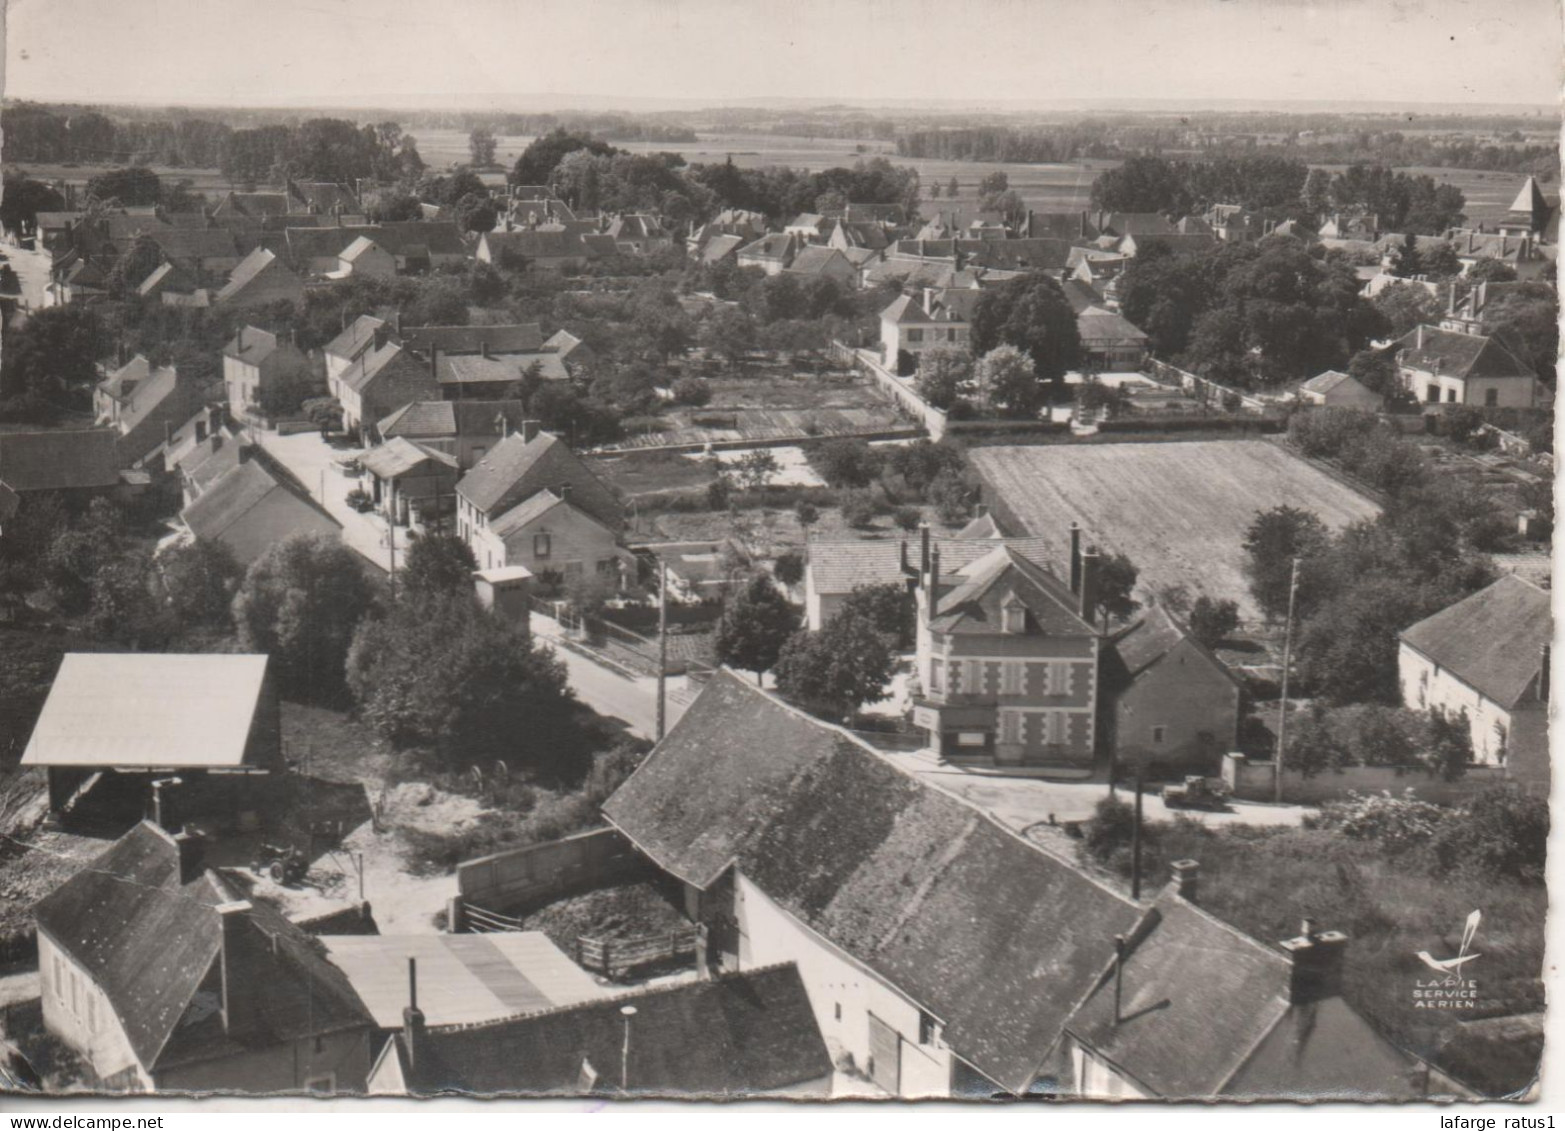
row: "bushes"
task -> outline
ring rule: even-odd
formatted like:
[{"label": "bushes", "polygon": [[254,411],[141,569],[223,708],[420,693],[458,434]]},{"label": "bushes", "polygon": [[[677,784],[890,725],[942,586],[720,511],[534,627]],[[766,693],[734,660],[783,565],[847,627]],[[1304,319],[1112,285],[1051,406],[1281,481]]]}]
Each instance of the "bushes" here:
[{"label": "bushes", "polygon": [[839,493],[839,504],[844,519],[851,527],[862,528],[870,526],[880,511],[879,500],[871,489],[859,489],[845,490]]},{"label": "bushes", "polygon": [[708,381],[694,377],[682,377],[674,382],[672,389],[674,403],[699,407],[709,403],[712,397],[711,385]]},{"label": "bushes", "polygon": [[1360,704],[1331,708],[1318,703],[1289,723],[1286,763],[1292,768],[1302,770],[1307,776],[1356,765],[1418,769],[1453,781],[1462,776],[1474,756],[1466,712],[1450,717],[1438,712],[1426,713],[1376,704]]},{"label": "bushes", "polygon": [[830,486],[840,488],[865,488],[879,475],[881,464],[880,455],[863,440],[847,438],[829,440],[806,448],[806,455],[810,464]]},{"label": "bushes", "polygon": [[1202,595],[1194,602],[1189,615],[1190,631],[1197,641],[1209,648],[1215,648],[1225,641],[1238,627],[1239,621],[1237,605],[1233,600],[1214,600]]}]

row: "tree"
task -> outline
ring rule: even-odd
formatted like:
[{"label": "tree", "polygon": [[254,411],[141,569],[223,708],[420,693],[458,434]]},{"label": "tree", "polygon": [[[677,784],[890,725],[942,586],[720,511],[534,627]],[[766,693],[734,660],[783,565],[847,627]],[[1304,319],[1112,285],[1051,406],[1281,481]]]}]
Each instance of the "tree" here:
[{"label": "tree", "polygon": [[87,626],[94,635],[126,645],[135,650],[164,648],[177,628],[168,610],[156,597],[154,591],[154,570],[150,551],[135,549],[104,563],[94,574]]},{"label": "tree", "polygon": [[756,574],[726,607],[718,623],[714,640],[716,654],[720,662],[755,673],[759,686],[763,673],[776,665],[782,649],[799,625],[797,613],[771,579],[763,574]]},{"label": "tree", "polygon": [[806,500],[800,500],[795,507],[795,519],[808,537],[808,528],[818,522],[820,517],[818,509],[812,504]]},{"label": "tree", "polygon": [[872,525],[879,512],[879,507],[875,492],[867,488],[848,488],[838,492],[838,503],[843,519],[850,526],[856,529],[863,529]]},{"label": "tree", "polygon": [[90,606],[93,588],[100,570],[117,559],[125,548],[126,532],[123,514],[105,498],[93,499],[86,513],[74,522],[63,522],[58,525],[43,555],[41,572],[46,589],[64,612],[74,614],[86,611]]},{"label": "tree", "polygon": [[1013,190],[1007,190],[988,200],[986,210],[1000,213],[1007,224],[1014,228],[1025,220],[1028,211],[1026,203],[1020,195]]},{"label": "tree", "polygon": [[1350,360],[1347,372],[1366,387],[1391,401],[1409,398],[1409,393],[1402,380],[1400,368],[1397,363],[1394,350],[1368,348],[1357,352]]},{"label": "tree", "polygon": [[162,250],[150,236],[141,235],[119,256],[109,273],[107,280],[110,291],[117,298],[132,297],[136,289],[163,261]]},{"label": "tree", "polygon": [[498,214],[494,204],[487,194],[469,193],[460,198],[453,206],[458,227],[464,232],[487,232],[493,230],[498,220]]},{"label": "tree", "polygon": [[435,533],[421,536],[409,544],[398,579],[403,593],[407,598],[415,600],[472,593],[472,574],[478,568],[476,559],[467,542],[453,534]]},{"label": "tree", "polygon": [[910,647],[913,641],[915,611],[911,595],[905,585],[897,582],[857,585],[842,602],[838,615],[851,615],[861,617],[884,635],[891,646],[898,649]]},{"label": "tree", "polygon": [[736,462],[734,470],[741,484],[746,490],[761,491],[775,474],[781,470],[774,453],[766,449],[757,449],[747,453]]},{"label": "tree", "polygon": [[950,468],[939,472],[932,481],[926,494],[929,501],[934,506],[941,521],[950,527],[966,521],[971,510],[973,492],[960,473]]},{"label": "tree", "polygon": [[999,345],[979,358],[974,368],[976,385],[980,403],[1010,418],[1025,419],[1036,417],[1043,403],[1043,390],[1034,367],[1022,350],[1012,345]]},{"label": "tree", "polygon": [[1352,753],[1339,737],[1325,706],[1317,703],[1304,712],[1296,713],[1288,729],[1285,763],[1288,768],[1312,777],[1329,770],[1339,770],[1353,764],[1354,760]]},{"label": "tree", "polygon": [[88,306],[73,304],[35,310],[20,329],[7,332],[4,351],[0,351],[0,402],[30,396],[46,404],[63,405],[71,388],[95,383],[98,377],[95,362],[113,349],[113,342],[101,318]]},{"label": "tree", "polygon": [[548,134],[536,138],[520,155],[510,175],[510,183],[520,185],[551,185],[555,169],[566,155],[583,149],[591,156],[604,156],[620,152],[604,142],[586,136],[573,134],[561,127]]},{"label": "tree", "polygon": [[159,553],[156,561],[159,581],[165,601],[180,626],[223,626],[231,623],[231,606],[235,591],[244,572],[227,546],[219,541],[198,538],[186,543],[178,543]]},{"label": "tree", "polygon": [[809,451],[810,462],[828,484],[835,488],[863,488],[873,482],[880,470],[880,456],[865,441],[854,438],[838,438],[825,441]]},{"label": "tree", "polygon": [[843,718],[863,704],[885,698],[895,659],[882,634],[862,616],[837,614],[817,633],[798,631],[784,645],[775,666],[778,692],[812,711],[833,718]]},{"label": "tree", "polygon": [[925,438],[892,448],[886,458],[886,467],[892,474],[901,476],[908,487],[927,498],[929,489],[940,474],[947,471],[960,475],[966,467],[965,457],[959,448],[947,441],[931,442]]},{"label": "tree", "polygon": [[1473,264],[1466,272],[1466,280],[1472,284],[1487,282],[1494,283],[1502,283],[1515,282],[1518,277],[1515,267],[1499,259],[1482,259]]},{"label": "tree", "polygon": [[553,778],[575,778],[590,755],[563,665],[545,646],[535,645],[524,630],[485,613],[470,596],[455,595],[400,606],[384,619],[366,620],[354,635],[346,662],[346,678],[362,719],[397,746],[429,747],[446,760],[463,766],[501,760],[513,769]]},{"label": "tree", "polygon": [[947,198],[956,199],[960,192],[960,188],[958,180],[956,176],[952,175],[947,183],[946,192]]},{"label": "tree", "polygon": [[[985,202],[1005,192],[1009,189],[1008,175],[1002,170],[997,170],[986,175],[980,180],[979,189],[980,201]],[[992,205],[982,202],[981,207],[985,210],[992,210]]]},{"label": "tree", "polygon": [[1398,277],[1411,278],[1424,273],[1423,259],[1418,244],[1418,237],[1410,231],[1403,238],[1395,253],[1394,272]]},{"label": "tree", "polygon": [[1023,275],[982,291],[974,307],[971,323],[970,346],[975,356],[986,354],[1001,344],[1013,345],[1027,354],[1038,378],[1055,382],[1081,364],[1082,350],[1077,319],[1058,282],[1047,276]]},{"label": "tree", "polygon": [[31,231],[39,211],[63,211],[65,202],[59,192],[42,182],[7,172],[0,193],[0,224],[6,231],[19,232],[25,228]]},{"label": "tree", "polygon": [[470,132],[468,140],[471,165],[478,168],[486,168],[494,164],[497,144],[494,134],[486,127],[477,127]]},{"label": "tree", "polygon": [[1502,339],[1520,358],[1533,363],[1540,380],[1552,386],[1555,380],[1555,368],[1559,350],[1559,299],[1555,288],[1547,282],[1529,280],[1515,285],[1500,295],[1490,298],[1484,310],[1485,320],[1490,333]]},{"label": "tree", "polygon": [[110,169],[89,179],[86,186],[86,197],[102,202],[116,201],[121,206],[159,204],[162,196],[161,180],[149,169],[144,167]]},{"label": "tree", "polygon": [[941,346],[925,351],[918,359],[918,373],[916,388],[920,396],[936,409],[946,410],[956,401],[972,378],[973,360],[969,352],[954,346]]},{"label": "tree", "polygon": [[783,584],[790,586],[799,584],[803,579],[805,565],[803,555],[796,551],[788,551],[778,555],[775,561],[773,572],[777,580]]},{"label": "tree", "polygon": [[1398,282],[1384,288],[1373,300],[1373,306],[1387,321],[1390,336],[1400,338],[1422,324],[1435,324],[1440,321],[1442,310],[1440,300],[1425,287],[1416,283]]},{"label": "tree", "polygon": [[321,535],[295,535],[277,544],[250,565],[233,602],[233,618],[243,650],[270,655],[282,690],[302,698],[328,696],[343,685],[345,660],[356,629],[371,603],[369,586],[356,554],[336,539]]},{"label": "tree", "polygon": [[1247,531],[1243,545],[1247,555],[1245,568],[1251,591],[1264,614],[1274,620],[1287,613],[1293,560],[1318,553],[1324,548],[1328,538],[1327,529],[1317,516],[1304,510],[1284,505],[1258,514]]},{"label": "tree", "polygon": [[1192,636],[1207,648],[1215,648],[1224,642],[1238,627],[1239,619],[1236,601],[1226,599],[1214,600],[1203,595],[1197,598],[1190,611],[1189,625]]},{"label": "tree", "polygon": [[707,349],[720,355],[731,364],[736,365],[743,361],[746,355],[755,346],[755,327],[752,319],[740,310],[732,307],[724,307],[711,314],[701,325],[698,338]]},{"label": "tree", "polygon": [[1457,252],[1450,242],[1442,240],[1422,250],[1423,274],[1432,279],[1448,279],[1462,274],[1463,266]]},{"label": "tree", "polygon": [[1094,590],[1094,611],[1103,614],[1106,623],[1109,619],[1125,620],[1140,607],[1140,602],[1132,597],[1138,576],[1138,569],[1126,555],[1115,553],[1105,555],[1100,558]]}]

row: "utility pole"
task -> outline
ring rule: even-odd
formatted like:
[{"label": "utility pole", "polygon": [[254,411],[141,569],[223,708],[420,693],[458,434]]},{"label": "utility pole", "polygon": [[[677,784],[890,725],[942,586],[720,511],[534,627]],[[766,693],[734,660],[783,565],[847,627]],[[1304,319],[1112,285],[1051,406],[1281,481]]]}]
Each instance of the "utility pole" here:
[{"label": "utility pole", "polygon": [[666,719],[667,627],[667,570],[666,561],[659,557],[658,673],[657,678],[656,722],[656,740],[661,741],[665,735]]},{"label": "utility pole", "polygon": [[1291,660],[1291,639],[1297,591],[1299,558],[1294,557],[1291,566],[1289,597],[1286,622],[1277,734],[1277,747],[1274,759],[1274,802],[1282,803],[1282,792],[1288,689]]},{"label": "utility pole", "polygon": [[624,1034],[622,1052],[621,1093],[628,1092],[628,1060],[630,1045],[631,1020],[637,1013],[636,1007],[632,1005],[624,1005],[620,1011],[624,1019]]},{"label": "utility pole", "polygon": [[1142,841],[1144,760],[1138,758],[1135,777],[1135,797],[1132,833],[1132,898],[1139,901],[1141,894],[1142,868]]}]

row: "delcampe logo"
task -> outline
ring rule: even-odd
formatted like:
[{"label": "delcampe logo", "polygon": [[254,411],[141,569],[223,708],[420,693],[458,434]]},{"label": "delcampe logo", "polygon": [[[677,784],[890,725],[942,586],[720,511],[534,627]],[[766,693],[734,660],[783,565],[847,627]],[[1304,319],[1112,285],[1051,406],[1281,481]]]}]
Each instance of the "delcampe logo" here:
[{"label": "delcampe logo", "polygon": [[1480,955],[1472,949],[1482,916],[1480,910],[1474,910],[1467,918],[1459,946],[1454,956],[1437,958],[1428,950],[1418,951],[1416,957],[1434,974],[1417,977],[1413,994],[1415,1008],[1436,1009],[1474,1009],[1477,993],[1477,982],[1466,976],[1465,967]]}]

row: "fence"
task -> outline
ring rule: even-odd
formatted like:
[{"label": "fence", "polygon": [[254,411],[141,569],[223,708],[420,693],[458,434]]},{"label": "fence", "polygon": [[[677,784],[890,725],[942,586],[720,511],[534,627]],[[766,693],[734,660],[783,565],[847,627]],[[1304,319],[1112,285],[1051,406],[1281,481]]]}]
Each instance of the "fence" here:
[{"label": "fence", "polygon": [[1227,403],[1230,398],[1237,398],[1237,403],[1246,410],[1257,413],[1266,413],[1274,407],[1267,402],[1183,370],[1157,359],[1150,359],[1148,364],[1150,369],[1149,376],[1160,383],[1177,385],[1181,390],[1207,400],[1215,399],[1219,404]]},{"label": "fence", "polygon": [[947,424],[947,414],[929,404],[918,394],[909,381],[899,378],[884,367],[872,351],[865,349],[852,349],[839,342],[832,342],[832,355],[834,359],[850,358],[855,367],[867,374],[906,411],[922,422],[931,439],[937,441],[945,435]]},{"label": "fence", "polygon": [[[1434,803],[1451,804],[1463,802],[1484,789],[1507,780],[1505,770],[1499,767],[1469,767],[1462,778],[1450,782],[1420,769],[1377,766],[1352,766],[1339,771],[1326,770],[1309,777],[1284,767],[1282,800],[1289,803],[1312,804],[1346,799],[1350,793],[1373,794],[1388,792],[1400,796],[1409,790],[1420,799]],[[1270,801],[1275,798],[1276,765],[1270,761],[1253,761],[1240,753],[1228,753],[1223,762],[1222,777],[1236,799]]]},{"label": "fence", "polygon": [[696,958],[700,929],[694,925],[655,934],[630,938],[598,939],[582,936],[576,938],[574,958],[579,966],[610,978],[621,978],[638,969]]},{"label": "fence", "polygon": [[[540,905],[561,897],[651,875],[652,867],[616,829],[602,828],[465,862],[457,866],[458,901],[462,906],[462,917],[471,923],[478,914],[494,916],[500,907],[510,911]],[[463,924],[452,921],[451,930],[460,930]]]}]

